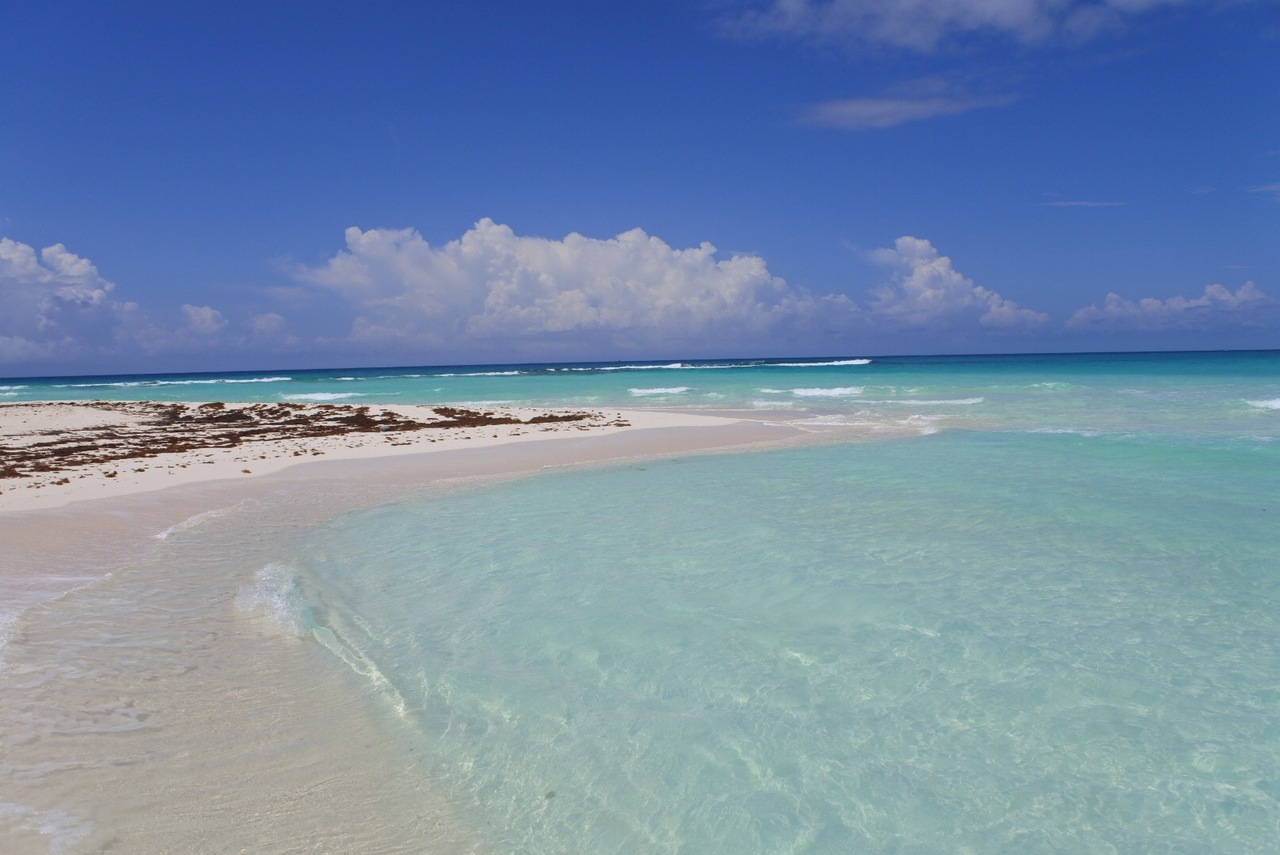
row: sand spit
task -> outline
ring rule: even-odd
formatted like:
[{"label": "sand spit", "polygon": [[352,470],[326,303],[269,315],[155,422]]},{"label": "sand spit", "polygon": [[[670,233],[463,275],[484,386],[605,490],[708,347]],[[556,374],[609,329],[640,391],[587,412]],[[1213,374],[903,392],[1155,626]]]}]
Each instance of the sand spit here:
[{"label": "sand spit", "polygon": [[129,494],[195,482],[267,474],[309,459],[356,459],[558,437],[598,434],[647,427],[694,427],[732,424],[731,419],[669,413],[511,408],[495,410],[459,407],[268,404],[125,402],[31,402],[0,404],[0,511],[50,508],[76,501]]}]

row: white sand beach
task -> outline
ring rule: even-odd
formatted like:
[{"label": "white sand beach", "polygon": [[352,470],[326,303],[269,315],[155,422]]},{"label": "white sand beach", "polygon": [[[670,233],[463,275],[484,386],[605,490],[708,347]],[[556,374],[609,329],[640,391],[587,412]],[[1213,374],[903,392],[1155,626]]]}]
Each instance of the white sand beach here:
[{"label": "white sand beach", "polygon": [[[692,414],[637,410],[567,411],[509,408],[482,411],[419,406],[367,407],[284,404],[288,423],[262,418],[252,422],[242,436],[226,441],[227,432],[244,424],[225,420],[229,414],[258,413],[271,408],[246,404],[161,404],[146,402],[41,402],[0,404],[0,476],[0,512],[57,507],[78,501],[113,497],[195,483],[270,474],[312,460],[359,460],[578,437],[589,438],[662,429],[672,451],[691,450],[721,443],[738,444],[743,439],[722,431],[718,439],[670,430],[743,427],[742,420]],[[363,417],[375,424],[315,426],[323,418]],[[186,424],[164,417],[177,407],[189,418],[216,416],[219,420]],[[168,450],[182,432],[181,450]],[[94,453],[69,460],[90,445]],[[756,430],[781,431],[756,424]]]}]

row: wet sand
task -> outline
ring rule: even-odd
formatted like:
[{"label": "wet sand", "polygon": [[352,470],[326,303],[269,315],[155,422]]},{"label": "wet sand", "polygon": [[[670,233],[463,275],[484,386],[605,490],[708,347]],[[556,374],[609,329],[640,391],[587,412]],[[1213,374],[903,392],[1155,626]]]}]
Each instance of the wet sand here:
[{"label": "wet sand", "polygon": [[[68,454],[5,455],[18,474],[0,480],[0,536],[5,558],[0,583],[8,603],[26,604],[9,624],[0,659],[0,837],[23,852],[217,852],[242,851],[479,852],[483,835],[418,773],[418,758],[395,753],[395,705],[369,695],[369,676],[340,666],[321,645],[236,608],[236,593],[307,528],[358,508],[566,466],[774,444],[796,437],[788,426],[732,419],[653,412],[551,413],[536,411],[461,414],[424,408],[306,409],[308,437],[261,421],[296,417],[290,410],[217,420],[240,407],[100,406],[5,405],[3,434],[7,450],[56,440]],[[235,427],[281,432],[227,441]],[[475,418],[479,423],[426,425]]]}]

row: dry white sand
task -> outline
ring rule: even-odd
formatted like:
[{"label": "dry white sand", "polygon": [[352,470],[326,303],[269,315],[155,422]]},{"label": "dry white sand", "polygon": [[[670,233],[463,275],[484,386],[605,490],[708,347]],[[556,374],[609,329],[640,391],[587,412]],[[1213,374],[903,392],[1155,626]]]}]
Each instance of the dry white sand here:
[{"label": "dry white sand", "polygon": [[[113,435],[157,450],[154,456],[133,457],[71,465],[51,452],[43,457],[47,468],[37,472],[23,465],[21,475],[0,478],[0,512],[57,507],[82,500],[106,498],[207,481],[244,478],[278,472],[306,460],[358,460],[571,437],[590,437],[663,428],[725,428],[740,420],[670,412],[619,410],[557,410],[509,408],[484,411],[495,419],[514,418],[524,423],[382,431],[365,429],[318,437],[280,438],[244,441],[232,447],[204,447],[173,453],[162,452],[173,429],[153,423],[148,413],[133,411],[129,405],[101,402],[0,403],[0,476],[17,455],[42,455],[43,448],[57,441],[63,448],[77,440],[105,446]],[[391,417],[429,425],[443,421],[435,408],[423,406],[361,407],[373,418]],[[291,405],[291,410],[305,416],[357,409],[330,405]],[[533,421],[547,417],[582,416],[576,421]],[[224,408],[256,406],[224,404]],[[185,405],[192,411],[201,405]],[[218,425],[205,428],[212,433]]]}]

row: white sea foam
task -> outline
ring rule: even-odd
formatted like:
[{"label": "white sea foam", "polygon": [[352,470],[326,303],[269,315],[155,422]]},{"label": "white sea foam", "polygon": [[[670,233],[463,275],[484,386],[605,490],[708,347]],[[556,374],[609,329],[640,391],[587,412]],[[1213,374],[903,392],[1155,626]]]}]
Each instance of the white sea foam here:
[{"label": "white sea foam", "polygon": [[920,415],[916,414],[905,418],[901,423],[917,430],[920,435],[924,436],[936,434],[940,429],[937,423],[938,417]]},{"label": "white sea foam", "polygon": [[895,399],[870,401],[866,403],[879,404],[933,406],[954,405],[969,406],[984,403],[985,397],[973,397],[960,399]]},{"label": "white sea foam", "polygon": [[0,672],[5,668],[4,653],[17,633],[18,626],[23,616],[29,609],[48,603],[56,602],[67,596],[111,577],[111,572],[100,575],[81,576],[67,575],[49,575],[37,580],[24,579],[16,589],[6,584],[4,579],[0,577],[0,601],[4,604],[0,614]]},{"label": "white sea foam", "polygon": [[7,802],[0,802],[0,829],[41,833],[48,842],[48,851],[53,855],[74,851],[74,847],[91,832],[93,823],[60,810],[40,810],[34,807]]},{"label": "white sea foam", "polygon": [[315,393],[311,393],[287,395],[283,396],[285,400],[298,401],[329,401],[345,399],[356,397],[363,397],[363,393],[348,393],[319,392]]},{"label": "white sea foam", "polygon": [[841,427],[874,425],[874,422],[844,415],[828,414],[795,421],[794,424],[805,426],[832,427]]},{"label": "white sea foam", "polygon": [[21,615],[21,611],[6,611],[0,613],[0,671],[4,671],[4,653],[12,639]]},{"label": "white sea foam", "polygon": [[683,386],[679,387],[634,388],[629,389],[630,394],[638,397],[643,396],[662,395],[681,394],[690,391],[692,387]]},{"label": "white sea foam", "polygon": [[28,385],[0,385],[0,391],[11,392],[28,388]]},{"label": "white sea foam", "polygon": [[605,371],[655,370],[667,370],[682,369],[687,367],[682,363],[677,362],[673,363],[660,365],[638,365],[608,366],[597,368],[572,368],[567,370],[576,371],[590,371],[594,370]]},{"label": "white sea foam", "polygon": [[170,386],[237,384],[270,383],[291,381],[293,378],[286,376],[273,376],[256,378],[213,378],[178,380],[115,381],[111,382],[56,384],[53,388],[129,388],[146,387],[150,388]]},{"label": "white sea foam", "polygon": [[239,505],[231,507],[214,509],[194,515],[154,535],[155,539],[166,540],[170,535],[191,529],[209,520],[225,515]]},{"label": "white sea foam", "polygon": [[1091,438],[1095,438],[1103,435],[1101,431],[1075,428],[1042,427],[1030,429],[1029,433],[1056,435],[1076,435]]},{"label": "white sea foam", "polygon": [[1280,398],[1265,400],[1250,400],[1246,402],[1250,405],[1261,409],[1280,410]]},{"label": "white sea foam", "polygon": [[222,384],[240,384],[286,382],[293,379],[287,376],[272,376],[257,378],[221,378],[168,381],[158,381],[152,385],[199,385]]},{"label": "white sea foam", "polygon": [[444,377],[478,377],[501,376],[519,376],[527,373],[517,370],[511,370],[507,371],[495,371],[477,372],[455,373],[443,373],[435,376]]},{"label": "white sea foam", "polygon": [[862,394],[865,387],[855,386],[847,387],[832,387],[828,388],[820,387],[800,388],[790,389],[791,393],[799,397],[848,397]]},{"label": "white sea foam", "polygon": [[308,628],[308,611],[297,589],[293,573],[286,565],[270,563],[257,572],[254,582],[240,587],[235,598],[236,607],[244,613],[262,615],[278,628],[295,637],[301,637]]},{"label": "white sea foam", "polygon": [[138,387],[146,385],[158,385],[154,383],[146,383],[142,381],[121,381],[119,382],[81,383],[63,384],[55,384],[53,388],[96,388],[100,387],[123,388],[129,388]]},{"label": "white sea foam", "polygon": [[0,393],[0,397],[16,397],[19,393],[15,391],[4,391]]},{"label": "white sea foam", "polygon": [[871,359],[860,358],[855,359],[828,361],[802,362],[789,362],[769,363],[766,367],[819,367],[864,365],[872,363]]}]

